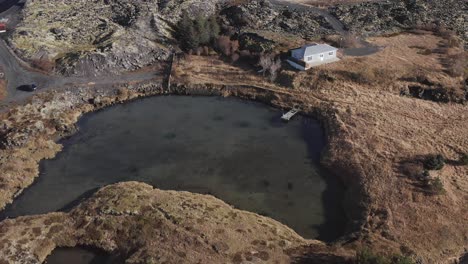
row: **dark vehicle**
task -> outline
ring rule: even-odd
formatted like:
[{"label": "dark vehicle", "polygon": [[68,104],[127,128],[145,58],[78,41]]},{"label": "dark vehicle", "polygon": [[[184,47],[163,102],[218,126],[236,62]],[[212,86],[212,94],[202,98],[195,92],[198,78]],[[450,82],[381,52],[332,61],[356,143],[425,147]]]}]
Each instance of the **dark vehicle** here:
[{"label": "dark vehicle", "polygon": [[35,84],[28,84],[26,85],[22,85],[17,88],[19,90],[23,91],[32,92],[37,90],[37,85]]}]

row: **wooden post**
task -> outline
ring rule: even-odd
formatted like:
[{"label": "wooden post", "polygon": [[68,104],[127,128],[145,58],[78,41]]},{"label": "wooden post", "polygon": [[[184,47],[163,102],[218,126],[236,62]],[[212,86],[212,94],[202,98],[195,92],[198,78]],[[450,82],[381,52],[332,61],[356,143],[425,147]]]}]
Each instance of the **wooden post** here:
[{"label": "wooden post", "polygon": [[171,57],[170,65],[169,70],[168,78],[167,83],[167,91],[170,91],[171,84],[171,80],[172,74],[173,66],[175,59],[175,51],[173,51]]}]

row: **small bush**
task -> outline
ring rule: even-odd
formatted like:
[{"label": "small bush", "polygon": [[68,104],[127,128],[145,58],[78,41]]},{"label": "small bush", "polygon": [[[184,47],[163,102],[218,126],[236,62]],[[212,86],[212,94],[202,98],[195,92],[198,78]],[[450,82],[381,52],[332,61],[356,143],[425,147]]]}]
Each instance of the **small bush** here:
[{"label": "small bush", "polygon": [[440,178],[438,177],[432,181],[431,182],[430,187],[431,191],[435,194],[441,194],[445,193],[445,190],[442,182]]},{"label": "small bush", "polygon": [[368,249],[364,249],[357,252],[355,264],[415,264],[415,262],[410,258],[405,256],[399,255],[395,255],[391,257],[382,256],[375,253]]},{"label": "small bush", "polygon": [[429,171],[425,169],[426,170],[423,170],[419,177],[421,181],[426,181],[427,183],[430,179],[430,176]]},{"label": "small bush", "polygon": [[364,249],[358,252],[357,251],[356,260],[356,264],[392,264],[385,257],[377,255],[368,249]]},{"label": "small bush", "polygon": [[445,158],[440,154],[436,154],[438,155],[432,155],[428,156],[424,162],[424,167],[428,170],[440,170],[444,167],[445,163]]},{"label": "small bush", "polygon": [[459,160],[461,165],[467,166],[468,164],[468,153],[463,153],[460,158],[460,160]]},{"label": "small bush", "polygon": [[430,49],[424,49],[420,51],[419,50],[418,54],[425,55],[430,55],[432,54],[432,50]]},{"label": "small bush", "polygon": [[466,70],[468,66],[468,61],[467,63],[468,56],[463,52],[461,53],[448,56],[447,63],[448,72],[451,76],[455,77],[464,75]]}]

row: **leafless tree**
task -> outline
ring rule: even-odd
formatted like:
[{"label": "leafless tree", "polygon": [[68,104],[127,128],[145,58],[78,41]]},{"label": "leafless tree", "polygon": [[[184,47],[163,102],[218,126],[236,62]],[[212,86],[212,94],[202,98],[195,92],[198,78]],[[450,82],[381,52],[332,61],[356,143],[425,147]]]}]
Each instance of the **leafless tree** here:
[{"label": "leafless tree", "polygon": [[276,80],[278,73],[282,66],[281,60],[278,57],[270,66],[269,71],[270,75],[270,79],[272,82]]},{"label": "leafless tree", "polygon": [[240,56],[239,53],[235,52],[231,55],[231,60],[233,63],[239,60]]},{"label": "leafless tree", "polygon": [[228,57],[232,55],[234,53],[238,51],[239,47],[239,42],[236,40],[231,40],[229,36],[220,36],[217,40],[217,47],[221,52],[224,55]]},{"label": "leafless tree", "polygon": [[229,36],[219,36],[217,40],[217,47],[221,52],[222,54],[226,56],[230,56],[231,54],[231,47],[230,40]]},{"label": "leafless tree", "polygon": [[278,57],[275,61],[275,55],[271,54],[261,54],[259,60],[259,65],[262,69],[261,71],[264,77],[267,72],[269,75],[270,81],[274,81],[276,78],[279,70],[281,69],[282,65],[281,61]]},{"label": "leafless tree", "polygon": [[274,62],[273,61],[273,56],[270,55],[272,54],[261,54],[259,58],[259,62],[258,63],[261,68],[262,68],[261,72],[263,73],[263,76],[265,76],[265,74],[269,69]]}]

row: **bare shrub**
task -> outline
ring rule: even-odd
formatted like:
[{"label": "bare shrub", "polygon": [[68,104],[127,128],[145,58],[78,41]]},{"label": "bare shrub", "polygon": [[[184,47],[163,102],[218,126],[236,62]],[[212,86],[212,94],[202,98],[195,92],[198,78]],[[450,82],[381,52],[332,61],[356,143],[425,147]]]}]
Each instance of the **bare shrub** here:
[{"label": "bare shrub", "polygon": [[218,37],[217,42],[217,47],[220,52],[225,56],[229,57],[230,56],[234,53],[238,51],[239,47],[239,42],[236,40],[231,40],[229,36],[223,36],[225,35]]},{"label": "bare shrub", "polygon": [[431,55],[432,54],[432,50],[430,49],[423,49],[422,51],[418,52],[418,54],[425,55]]},{"label": "bare shrub", "polygon": [[352,33],[346,33],[342,38],[341,43],[342,47],[347,48],[354,48],[358,47],[359,43],[359,41],[356,35]]},{"label": "bare shrub", "polygon": [[236,52],[231,55],[231,60],[233,63],[238,61],[240,57],[240,55]]},{"label": "bare shrub", "polygon": [[451,48],[455,48],[460,47],[462,46],[462,42],[452,31],[452,35],[449,36],[446,41],[447,41],[447,46]]},{"label": "bare shrub", "polygon": [[210,55],[210,48],[208,46],[204,46],[203,49],[203,55],[208,56]]},{"label": "bare shrub", "polygon": [[468,61],[467,63],[468,56],[463,52],[461,53],[452,55],[448,57],[447,62],[447,69],[449,74],[454,77],[463,76],[467,70],[468,66]]},{"label": "bare shrub", "polygon": [[278,57],[271,65],[269,69],[270,77],[270,79],[272,82],[276,80],[278,73],[282,66],[281,60]]},{"label": "bare shrub", "polygon": [[228,36],[223,36],[225,35],[218,37],[217,42],[217,47],[221,52],[223,55],[228,56],[230,55],[230,37]]},{"label": "bare shrub", "polygon": [[198,47],[197,49],[196,47],[196,55],[198,56],[202,55],[203,52],[203,48],[202,47]]},{"label": "bare shrub", "polygon": [[265,73],[269,73],[269,77],[272,82],[276,79],[279,69],[280,70],[282,66],[281,60],[279,58],[275,59],[275,55],[271,54],[263,54],[259,57],[259,61],[258,64],[262,69],[261,71],[265,77]]},{"label": "bare shrub", "polygon": [[444,38],[447,38],[454,34],[453,32],[447,29],[445,25],[441,24],[435,27],[434,32],[435,33],[440,36]]},{"label": "bare shrub", "polygon": [[239,49],[239,42],[238,40],[234,40],[230,42],[231,46],[231,52],[237,52]]},{"label": "bare shrub", "polygon": [[272,54],[262,54],[259,59],[258,65],[263,69],[261,70],[264,76],[265,76],[265,74],[271,66],[273,63],[273,56],[270,55]]}]

